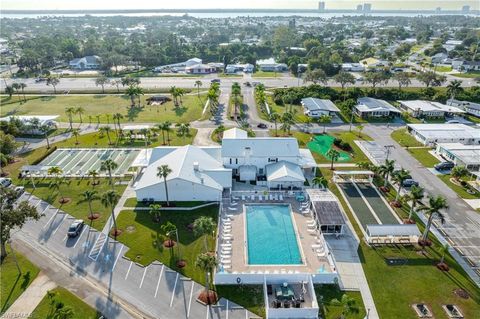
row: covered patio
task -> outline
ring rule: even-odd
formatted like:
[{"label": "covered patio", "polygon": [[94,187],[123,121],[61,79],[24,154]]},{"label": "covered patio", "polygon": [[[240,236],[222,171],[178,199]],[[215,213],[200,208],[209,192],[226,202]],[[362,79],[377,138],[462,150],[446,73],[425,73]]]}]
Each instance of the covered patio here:
[{"label": "covered patio", "polygon": [[270,164],[266,166],[266,176],[267,184],[268,188],[273,189],[300,189],[304,186],[305,178],[301,168],[297,165],[285,161],[281,161],[281,162]]},{"label": "covered patio", "polygon": [[375,173],[369,170],[353,170],[349,171],[334,171],[333,174],[333,180],[335,183],[364,182],[372,182],[374,177]]},{"label": "covered patio", "polygon": [[394,244],[409,245],[417,243],[419,238],[420,238],[421,234],[418,228],[415,224],[400,224],[388,225],[382,224],[384,225],[366,225],[366,239],[369,244]]}]

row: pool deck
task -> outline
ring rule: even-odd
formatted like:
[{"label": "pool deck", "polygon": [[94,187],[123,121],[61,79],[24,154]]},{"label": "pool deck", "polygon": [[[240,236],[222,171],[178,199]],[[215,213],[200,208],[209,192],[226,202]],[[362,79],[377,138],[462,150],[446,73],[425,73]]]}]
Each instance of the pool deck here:
[{"label": "pool deck", "polygon": [[[326,244],[318,231],[313,232],[308,228],[307,223],[311,219],[311,215],[304,215],[300,213],[300,204],[294,198],[284,197],[283,201],[259,201],[258,194],[255,200],[234,200],[237,204],[232,206],[230,199],[223,199],[220,226],[220,231],[218,243],[219,256],[222,245],[231,245],[230,267],[223,270],[234,273],[262,273],[266,274],[289,273],[305,273],[316,274],[320,268],[326,273],[334,272],[333,266],[329,262],[327,255],[318,257],[311,245],[319,245],[318,240],[320,240],[320,245],[324,246],[327,252]],[[254,205],[269,204],[287,205],[290,204],[293,212],[293,222],[297,237],[300,252],[304,263],[299,265],[251,265],[247,264],[247,242],[245,224],[245,206],[250,204]],[[231,230],[229,233],[232,238],[231,240],[223,237],[223,218],[231,218]]]}]

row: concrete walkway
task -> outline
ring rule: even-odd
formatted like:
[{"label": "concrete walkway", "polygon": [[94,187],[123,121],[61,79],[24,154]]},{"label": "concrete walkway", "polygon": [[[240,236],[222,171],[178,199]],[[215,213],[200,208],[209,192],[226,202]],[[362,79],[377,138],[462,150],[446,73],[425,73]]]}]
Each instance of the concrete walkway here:
[{"label": "concrete walkway", "polygon": [[218,143],[215,142],[211,140],[211,134],[213,133],[214,129],[215,128],[197,128],[197,133],[194,139],[192,144],[198,146],[218,146]]},{"label": "concrete walkway", "polygon": [[2,318],[29,318],[31,314],[35,309],[47,293],[48,291],[53,289],[57,287],[56,283],[50,280],[50,278],[42,272],[40,272],[33,282],[29,286],[12,305],[7,312],[2,315]]}]

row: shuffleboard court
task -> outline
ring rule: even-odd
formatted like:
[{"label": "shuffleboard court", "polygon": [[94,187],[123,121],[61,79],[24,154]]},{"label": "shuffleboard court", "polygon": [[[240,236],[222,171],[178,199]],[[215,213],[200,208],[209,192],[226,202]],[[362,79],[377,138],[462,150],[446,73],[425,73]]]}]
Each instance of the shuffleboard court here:
[{"label": "shuffleboard court", "polygon": [[339,183],[338,186],[340,187],[353,210],[353,212],[356,216],[364,229],[366,229],[366,225],[373,224],[379,224],[371,211],[365,203],[360,193],[356,189],[354,184],[350,183]]},{"label": "shuffleboard court", "polygon": [[357,183],[357,185],[363,195],[367,201],[373,209],[380,220],[381,220],[382,224],[399,224],[399,221],[395,217],[389,208],[382,199],[378,193],[371,185],[363,183]]}]

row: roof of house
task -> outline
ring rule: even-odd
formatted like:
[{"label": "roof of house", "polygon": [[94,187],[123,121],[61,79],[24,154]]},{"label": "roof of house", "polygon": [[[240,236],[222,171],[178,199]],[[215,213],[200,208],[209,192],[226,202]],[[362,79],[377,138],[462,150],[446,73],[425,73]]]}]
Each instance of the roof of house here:
[{"label": "roof of house", "polygon": [[449,99],[447,102],[447,104],[451,104],[459,106],[467,107],[471,109],[480,110],[480,103],[476,103],[468,101],[462,101],[453,99]]},{"label": "roof of house", "polygon": [[88,64],[98,64],[100,59],[100,57],[95,55],[92,55],[83,57],[79,58],[75,58],[68,63],[73,64],[77,64],[82,62]]},{"label": "roof of house", "polygon": [[421,100],[411,100],[407,101],[403,100],[397,101],[406,107],[414,111],[419,110],[424,112],[439,111],[450,113],[464,113],[466,112],[456,107],[443,104],[438,102]]},{"label": "roof of house", "polygon": [[229,129],[223,132],[223,139],[231,139],[242,138],[246,138],[248,137],[248,133],[244,130],[242,130],[238,128],[231,128],[233,129]]},{"label": "roof of house", "polygon": [[[210,176],[208,172],[215,171],[232,171],[225,168],[220,160],[214,158],[201,148],[191,145],[187,145],[170,151],[165,155],[155,161],[149,163],[135,188],[136,190],[151,186],[163,182],[163,178],[157,177],[157,168],[162,165],[168,165],[172,172],[168,175],[167,180],[180,179],[194,183],[201,184],[214,189],[223,190],[223,186]],[[198,165],[199,169],[195,170],[195,165]]]},{"label": "roof of house", "polygon": [[459,143],[437,143],[437,147],[441,148],[447,151],[454,156],[459,159],[466,164],[480,164],[480,145],[467,145]]},{"label": "roof of house", "polygon": [[394,107],[394,106],[387,102],[383,100],[373,98],[369,97],[360,97],[362,98],[358,98],[356,108],[362,112],[386,111],[400,113],[400,111]]},{"label": "roof of house", "polygon": [[314,111],[319,110],[335,112],[341,112],[331,100],[314,98],[305,98],[301,100],[303,107],[310,111]]},{"label": "roof of house", "polygon": [[283,161],[279,161],[279,162],[266,165],[266,171],[267,181],[284,181],[297,182],[301,182],[305,181],[305,178],[300,167],[297,165],[289,162]]},{"label": "roof of house", "polygon": [[447,138],[470,139],[480,139],[480,129],[476,129],[472,127],[462,124],[407,124],[408,127],[416,131],[423,136],[428,139]]},{"label": "roof of house", "polygon": [[300,157],[300,154],[297,140],[293,138],[257,137],[258,138],[238,137],[236,138],[227,138],[222,140],[222,157],[245,157],[249,156],[256,157],[269,157],[273,158],[278,157]]}]

